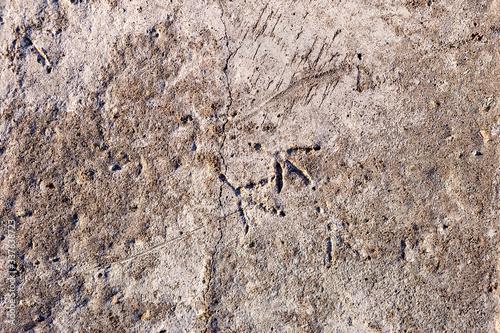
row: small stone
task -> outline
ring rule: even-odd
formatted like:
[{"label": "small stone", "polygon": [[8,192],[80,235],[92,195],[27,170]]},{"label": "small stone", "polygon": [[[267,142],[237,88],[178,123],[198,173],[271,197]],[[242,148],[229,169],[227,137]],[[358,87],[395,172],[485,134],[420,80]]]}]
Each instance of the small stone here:
[{"label": "small stone", "polygon": [[485,143],[489,141],[491,137],[488,131],[486,130],[480,130],[480,133],[483,138],[483,142]]},{"label": "small stone", "polygon": [[150,310],[148,310],[141,316],[141,320],[147,320],[151,318],[151,315]]},{"label": "small stone", "polygon": [[25,210],[21,210],[17,215],[19,217],[24,217],[31,216],[31,213],[29,211]]}]

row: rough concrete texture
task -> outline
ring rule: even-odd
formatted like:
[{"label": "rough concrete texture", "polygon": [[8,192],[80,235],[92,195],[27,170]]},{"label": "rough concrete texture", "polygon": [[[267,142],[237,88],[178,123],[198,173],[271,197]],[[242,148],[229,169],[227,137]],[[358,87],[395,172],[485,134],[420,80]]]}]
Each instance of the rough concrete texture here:
[{"label": "rough concrete texture", "polygon": [[[1,332],[500,332],[500,309],[498,299],[500,176],[500,0],[372,0],[264,1],[4,0],[0,4],[0,200],[2,260]],[[16,220],[16,323],[7,322],[7,249],[8,220]]]}]

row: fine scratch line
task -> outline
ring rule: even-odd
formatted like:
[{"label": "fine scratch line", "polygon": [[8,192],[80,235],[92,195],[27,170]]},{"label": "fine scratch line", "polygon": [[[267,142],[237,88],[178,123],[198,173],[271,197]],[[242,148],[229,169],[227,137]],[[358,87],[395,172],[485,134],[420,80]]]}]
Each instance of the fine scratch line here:
[{"label": "fine scratch line", "polygon": [[297,92],[304,89],[304,87],[310,87],[316,85],[320,82],[326,79],[333,81],[339,81],[343,75],[345,75],[349,68],[349,67],[344,60],[340,66],[326,70],[320,73],[303,78],[291,83],[287,88],[271,97],[250,110],[248,114],[238,119],[233,120],[236,124],[247,120],[259,112],[268,105],[281,99],[287,96],[293,96]]},{"label": "fine scratch line", "polygon": [[[102,265],[97,265],[90,268],[81,272],[76,272],[76,274],[91,274],[100,269],[107,270],[113,265],[122,265],[144,256],[148,254],[161,249],[173,242],[181,239],[186,238],[208,226],[205,225],[186,232],[182,235],[171,238],[163,242],[159,243],[148,249],[138,253],[132,255],[128,258],[106,264]],[[211,221],[214,222],[219,221],[240,213],[239,209],[228,214]]]}]

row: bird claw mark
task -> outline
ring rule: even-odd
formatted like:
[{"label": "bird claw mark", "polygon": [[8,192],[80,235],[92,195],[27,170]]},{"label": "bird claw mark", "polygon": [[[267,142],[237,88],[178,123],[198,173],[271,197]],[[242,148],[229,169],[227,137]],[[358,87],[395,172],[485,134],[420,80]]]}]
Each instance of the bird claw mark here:
[{"label": "bird claw mark", "polygon": [[286,215],[283,210],[280,210],[279,206],[272,206],[270,207],[262,203],[259,203],[258,208],[267,213],[269,213],[272,215],[278,215],[281,217],[285,217]]},{"label": "bird claw mark", "polygon": [[286,151],[288,155],[289,155],[295,151],[304,151],[307,153],[309,153],[313,151],[317,151],[321,150],[321,147],[319,145],[315,145],[312,147],[294,147],[290,148]]},{"label": "bird claw mark", "polygon": [[44,50],[40,47],[33,41],[31,41],[33,45],[37,51],[41,59],[43,59],[41,62],[44,67],[46,63],[47,65],[48,63],[47,67],[48,72],[52,67],[52,64],[48,56]]},{"label": "bird claw mark", "polygon": [[242,206],[242,202],[240,200],[238,203],[238,208],[240,215],[241,219],[242,219],[244,230],[244,235],[246,235],[247,234],[249,230],[249,226],[247,220],[245,212]]},{"label": "bird claw mark", "polygon": [[241,187],[237,187],[237,188],[229,182],[224,174],[220,174],[219,176],[219,180],[220,180],[225,184],[227,185],[232,189],[236,196],[240,196],[241,192]]},{"label": "bird claw mark", "polygon": [[246,185],[243,187],[247,190],[251,190],[258,187],[263,187],[270,181],[266,178],[262,179],[257,183],[257,184],[251,181]]},{"label": "bird claw mark", "polygon": [[311,178],[307,171],[304,169],[300,168],[287,159],[286,161],[287,171],[287,175],[294,173],[297,175],[304,181],[305,185],[309,185],[311,182]]},{"label": "bird claw mark", "polygon": [[277,193],[279,194],[281,191],[283,187],[283,169],[278,161],[276,161],[275,164],[275,176]]},{"label": "bird claw mark", "polygon": [[326,244],[326,254],[324,260],[324,265],[328,268],[330,268],[332,261],[332,245],[331,238],[329,237],[325,240]]}]

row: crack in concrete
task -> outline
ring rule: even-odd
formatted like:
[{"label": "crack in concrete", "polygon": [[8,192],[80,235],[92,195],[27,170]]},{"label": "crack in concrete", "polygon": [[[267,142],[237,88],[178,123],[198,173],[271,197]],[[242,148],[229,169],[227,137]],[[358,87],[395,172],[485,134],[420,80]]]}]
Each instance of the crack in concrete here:
[{"label": "crack in concrete", "polygon": [[[229,100],[226,106],[226,112],[224,122],[222,125],[222,142],[219,149],[219,154],[222,161],[222,167],[224,170],[226,174],[227,168],[224,157],[223,150],[226,139],[226,126],[229,120],[229,113],[233,102],[228,71],[228,65],[231,58],[234,54],[229,47],[229,41],[226,24],[224,20],[224,10],[221,0],[219,4],[221,11],[220,19],[224,27],[224,36],[227,50],[229,54],[225,61],[223,70],[226,80]],[[213,314],[210,308],[212,300],[208,299],[210,297],[210,293],[213,289],[213,283],[215,271],[215,258],[217,254],[218,247],[221,242],[223,235],[221,224],[222,219],[224,219],[224,212],[222,200],[222,196],[224,181],[222,181],[220,187],[218,201],[223,218],[218,220],[218,229],[220,233],[220,236],[213,250],[210,261],[210,272],[207,283],[207,287],[204,293],[203,298],[208,316],[206,316],[205,329],[207,332],[209,328],[208,326],[213,318]]]},{"label": "crack in concrete", "polygon": [[224,8],[221,1],[219,1],[219,4],[221,12],[220,19],[224,28],[224,35],[226,47],[229,54],[225,61],[223,70],[226,80],[227,89],[228,91],[229,101],[226,106],[226,111],[225,118],[224,122],[222,126],[222,133],[223,137],[220,149],[220,155],[222,160],[222,164],[224,167],[226,173],[227,168],[222,151],[225,143],[226,137],[226,126],[229,120],[229,114],[233,101],[228,70],[228,65],[230,60],[234,55],[238,51],[231,52],[229,45],[229,40],[227,32],[227,28],[226,24],[224,20]]},{"label": "crack in concrete", "polygon": [[[93,274],[100,270],[107,272],[115,266],[118,265],[123,265],[132,262],[137,259],[154,252],[159,251],[167,246],[171,243],[175,241],[188,238],[195,233],[206,228],[206,226],[202,226],[189,231],[183,231],[182,235],[176,236],[154,245],[152,247],[131,255],[128,258],[103,264],[95,265],[89,268],[82,270],[75,270],[74,275],[69,278],[73,278],[80,274],[86,275]],[[240,209],[239,209],[218,218],[216,221],[220,222],[228,217],[238,214],[240,214]],[[219,225],[219,228],[222,235],[222,226]],[[69,271],[73,271],[76,267],[72,267]],[[219,241],[216,246],[219,244],[220,240]]]},{"label": "crack in concrete", "polygon": [[209,309],[213,302],[209,295],[213,288],[212,285],[214,279],[215,271],[215,257],[217,254],[217,249],[222,240],[223,234],[222,229],[219,225],[218,229],[220,233],[220,236],[215,246],[214,245],[214,250],[211,256],[210,261],[210,272],[207,283],[207,287],[204,293],[203,298],[205,304],[206,312],[208,312],[208,316],[206,316],[205,326],[208,330],[208,326],[213,316],[214,312]]}]

